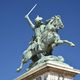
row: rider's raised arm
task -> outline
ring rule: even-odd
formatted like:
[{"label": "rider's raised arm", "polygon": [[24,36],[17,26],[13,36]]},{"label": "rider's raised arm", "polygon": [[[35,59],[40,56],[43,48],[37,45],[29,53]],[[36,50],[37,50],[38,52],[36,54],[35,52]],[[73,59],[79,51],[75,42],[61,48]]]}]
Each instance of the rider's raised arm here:
[{"label": "rider's raised arm", "polygon": [[32,22],[29,17],[29,15],[34,9],[37,5],[38,4],[35,4],[25,17],[28,21],[28,22],[33,29],[35,28],[35,26]]},{"label": "rider's raised arm", "polygon": [[25,17],[27,20],[32,29],[36,28],[35,27],[35,26],[32,22],[28,15],[25,16]]}]

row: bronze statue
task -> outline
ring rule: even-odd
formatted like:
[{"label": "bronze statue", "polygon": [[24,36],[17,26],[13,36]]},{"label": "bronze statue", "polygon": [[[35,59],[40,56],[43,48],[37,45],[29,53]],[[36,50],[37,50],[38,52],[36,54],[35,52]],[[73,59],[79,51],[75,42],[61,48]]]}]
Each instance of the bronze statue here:
[{"label": "bronze statue", "polygon": [[37,18],[35,20],[35,24],[33,24],[29,17],[29,15],[36,6],[36,4],[25,17],[28,21],[28,22],[33,30],[34,30],[34,35],[32,41],[31,40],[29,46],[23,53],[23,55],[20,67],[16,70],[19,71],[22,69],[24,63],[27,63],[28,60],[31,59],[33,64],[34,64],[40,59],[44,56],[48,56],[52,55],[52,50],[57,46],[60,44],[64,44],[65,43],[69,45],[74,47],[75,45],[75,44],[67,40],[64,40],[60,39],[60,37],[58,33],[58,29],[59,30],[64,28],[64,26],[62,22],[61,17],[58,15],[57,15],[53,17],[52,17],[44,22],[42,22],[42,20],[43,18],[39,16],[37,16]]}]

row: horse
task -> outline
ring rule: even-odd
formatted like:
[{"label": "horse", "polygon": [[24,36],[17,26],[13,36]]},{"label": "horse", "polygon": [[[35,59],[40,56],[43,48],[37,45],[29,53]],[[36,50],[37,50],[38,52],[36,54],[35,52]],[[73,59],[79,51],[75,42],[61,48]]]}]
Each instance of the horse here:
[{"label": "horse", "polygon": [[62,22],[61,17],[57,15],[58,16],[55,16],[50,19],[46,21],[45,26],[44,32],[41,34],[41,45],[40,43],[41,47],[42,50],[38,50],[38,44],[36,40],[33,40],[29,47],[23,52],[23,56],[21,62],[21,64],[19,68],[17,68],[17,71],[20,71],[22,69],[23,65],[24,64],[28,62],[29,59],[30,61],[30,58],[33,62],[34,63],[40,59],[42,55],[46,56],[47,55],[52,55],[52,50],[57,46],[61,44],[67,43],[69,45],[74,47],[75,45],[75,44],[67,40],[61,40],[59,34],[58,35],[58,30],[65,28],[64,27],[63,23]]},{"label": "horse", "polygon": [[47,43],[47,45],[52,43],[52,46],[55,47],[57,45],[66,43],[67,44],[73,47],[75,46],[75,44],[67,40],[61,40],[59,35],[58,32],[59,29],[63,29],[64,27],[63,22],[62,24],[61,18],[58,14],[57,16],[52,17],[49,21],[46,26],[46,29],[42,35],[43,35],[42,40],[43,38],[43,43]]}]

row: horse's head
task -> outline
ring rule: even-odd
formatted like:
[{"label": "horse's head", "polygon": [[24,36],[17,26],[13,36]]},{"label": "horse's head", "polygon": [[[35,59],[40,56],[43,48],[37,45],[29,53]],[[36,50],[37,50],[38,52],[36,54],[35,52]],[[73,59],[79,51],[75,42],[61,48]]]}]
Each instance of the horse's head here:
[{"label": "horse's head", "polygon": [[64,28],[64,26],[62,22],[61,17],[58,15],[53,17],[50,19],[50,24],[52,24],[55,28],[56,29],[60,29]]}]

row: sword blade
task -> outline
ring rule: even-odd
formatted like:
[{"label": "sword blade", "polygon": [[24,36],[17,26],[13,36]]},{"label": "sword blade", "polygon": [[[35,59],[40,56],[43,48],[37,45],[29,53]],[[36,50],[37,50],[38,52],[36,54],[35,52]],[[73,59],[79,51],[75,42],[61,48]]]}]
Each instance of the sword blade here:
[{"label": "sword blade", "polygon": [[35,4],[25,17],[26,18],[34,9],[37,5],[38,4]]}]

